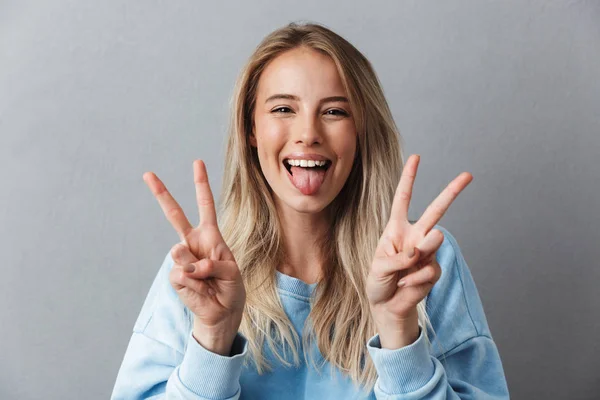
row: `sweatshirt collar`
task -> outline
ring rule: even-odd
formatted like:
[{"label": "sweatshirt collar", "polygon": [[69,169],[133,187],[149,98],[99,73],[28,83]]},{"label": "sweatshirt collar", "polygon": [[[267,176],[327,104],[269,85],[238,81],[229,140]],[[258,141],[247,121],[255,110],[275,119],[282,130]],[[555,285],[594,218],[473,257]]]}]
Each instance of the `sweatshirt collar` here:
[{"label": "sweatshirt collar", "polygon": [[295,294],[304,297],[309,298],[316,287],[318,283],[309,284],[301,280],[282,273],[276,269],[277,285],[278,288]]}]

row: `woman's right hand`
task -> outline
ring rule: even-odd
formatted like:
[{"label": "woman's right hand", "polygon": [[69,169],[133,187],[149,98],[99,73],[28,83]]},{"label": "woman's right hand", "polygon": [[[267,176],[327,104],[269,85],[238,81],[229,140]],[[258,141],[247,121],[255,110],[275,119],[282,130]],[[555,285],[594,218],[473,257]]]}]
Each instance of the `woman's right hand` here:
[{"label": "woman's right hand", "polygon": [[229,355],[234,340],[241,322],[246,296],[244,284],[238,267],[233,255],[223,239],[218,227],[214,200],[209,184],[205,165],[203,161],[197,159],[193,164],[197,201],[200,217],[199,225],[194,228],[189,222],[181,208],[158,177],[151,172],[146,172],[142,177],[158,201],[165,215],[182,240],[171,249],[171,256],[175,262],[169,277],[170,283],[177,292],[181,300],[191,311],[194,315],[193,335],[200,344],[208,350],[225,356]]}]

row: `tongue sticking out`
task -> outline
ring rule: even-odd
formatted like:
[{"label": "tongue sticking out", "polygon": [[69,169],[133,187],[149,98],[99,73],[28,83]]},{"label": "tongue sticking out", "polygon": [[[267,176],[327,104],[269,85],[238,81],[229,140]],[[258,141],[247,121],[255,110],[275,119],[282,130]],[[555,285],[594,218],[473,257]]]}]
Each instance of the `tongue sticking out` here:
[{"label": "tongue sticking out", "polygon": [[292,175],[291,180],[295,187],[299,189],[304,195],[311,195],[317,192],[321,186],[325,178],[326,170],[319,168],[307,168],[292,166],[291,171]]}]

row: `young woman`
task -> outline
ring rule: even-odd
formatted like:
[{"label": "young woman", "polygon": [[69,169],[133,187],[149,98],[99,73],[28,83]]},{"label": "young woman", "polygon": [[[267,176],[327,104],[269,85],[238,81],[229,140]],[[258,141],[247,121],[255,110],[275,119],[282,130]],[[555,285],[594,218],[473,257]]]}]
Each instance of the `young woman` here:
[{"label": "young woman", "polygon": [[168,398],[195,399],[447,399],[502,399],[509,396],[499,353],[493,340],[475,284],[454,237],[437,224],[456,197],[472,180],[470,173],[459,174],[429,206],[417,222],[406,220],[420,156],[411,155],[404,166],[399,135],[375,73],[369,61],[350,43],[323,26],[290,24],[269,34],[257,48],[240,75],[234,94],[220,210],[218,217],[203,161],[193,163],[200,223],[194,228],[158,177],[148,172],[143,177],[181,240],[167,254],[138,317],[112,394],[114,399]]}]

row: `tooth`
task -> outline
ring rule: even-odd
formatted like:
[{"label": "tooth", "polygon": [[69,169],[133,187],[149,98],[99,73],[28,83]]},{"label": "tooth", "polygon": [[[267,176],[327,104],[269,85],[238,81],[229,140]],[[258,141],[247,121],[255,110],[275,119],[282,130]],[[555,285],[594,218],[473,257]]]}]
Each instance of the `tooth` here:
[{"label": "tooth", "polygon": [[321,167],[326,165],[327,161],[304,160],[294,159],[288,159],[287,158],[286,163],[291,166],[312,167],[318,166]]}]

